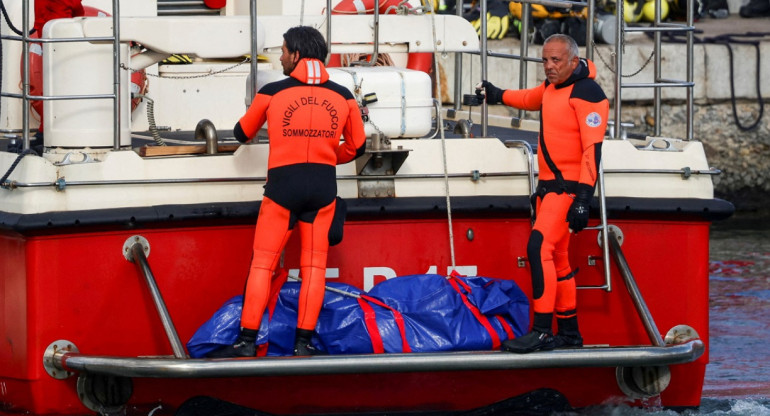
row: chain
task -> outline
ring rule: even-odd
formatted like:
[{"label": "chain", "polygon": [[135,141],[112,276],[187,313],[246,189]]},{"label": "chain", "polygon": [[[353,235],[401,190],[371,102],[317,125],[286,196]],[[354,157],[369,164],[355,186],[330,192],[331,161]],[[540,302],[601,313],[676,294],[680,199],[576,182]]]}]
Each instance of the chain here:
[{"label": "chain", "polygon": [[368,117],[368,119],[366,122],[374,127],[374,128],[381,136],[385,136],[384,134],[380,129],[371,119],[371,117]]},{"label": "chain", "polygon": [[[242,65],[250,62],[250,58],[246,57],[243,61],[222,69],[204,74],[197,75],[183,76],[163,76],[162,78],[167,79],[191,79],[208,77],[229,71]],[[133,72],[142,71],[127,67],[125,64],[121,63],[119,68]],[[146,76],[160,78],[162,76],[155,74],[147,73]]]},{"label": "chain", "polygon": [[[631,74],[621,74],[621,77],[632,77],[642,72],[648,65],[651,61],[655,54],[654,48],[650,54],[646,61],[638,70]],[[615,73],[614,65],[610,65],[602,55],[594,42],[592,40],[592,44],[596,52],[600,59],[604,64],[611,72]],[[616,52],[612,52],[610,55],[614,58]]]}]

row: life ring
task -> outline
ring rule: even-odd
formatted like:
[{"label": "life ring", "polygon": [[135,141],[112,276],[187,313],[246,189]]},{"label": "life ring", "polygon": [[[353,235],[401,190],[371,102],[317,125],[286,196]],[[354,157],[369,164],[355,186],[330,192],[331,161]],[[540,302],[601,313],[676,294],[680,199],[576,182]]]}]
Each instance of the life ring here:
[{"label": "life ring", "polygon": [[[42,48],[41,43],[30,43],[29,54],[29,63],[30,73],[29,84],[30,95],[43,95],[42,53]],[[145,70],[140,70],[132,73],[130,77],[131,83],[130,90],[133,95],[140,95],[146,92],[148,85],[148,80]],[[84,16],[89,17],[108,17],[110,15],[102,10],[89,6],[83,6],[84,10]],[[40,117],[40,125],[39,130],[42,130],[43,108],[43,100],[32,100],[30,105]],[[139,97],[131,99],[131,111],[135,110],[141,101]],[[20,72],[22,79],[24,75],[23,60],[20,63]],[[138,45],[132,45],[132,55],[137,53]],[[35,38],[39,38],[40,34],[36,32],[29,37]]]},{"label": "life ring", "polygon": [[[337,5],[332,8],[332,14],[373,14],[375,1],[379,3],[379,14],[395,14],[395,9],[387,10],[392,6],[398,6],[403,0],[342,0]],[[432,73],[433,63],[433,54],[429,52],[408,53],[406,67],[410,69],[417,70],[430,74]],[[341,58],[339,54],[331,54],[329,60],[328,67],[338,67],[342,66]],[[411,8],[411,4],[405,3],[407,7]]]}]

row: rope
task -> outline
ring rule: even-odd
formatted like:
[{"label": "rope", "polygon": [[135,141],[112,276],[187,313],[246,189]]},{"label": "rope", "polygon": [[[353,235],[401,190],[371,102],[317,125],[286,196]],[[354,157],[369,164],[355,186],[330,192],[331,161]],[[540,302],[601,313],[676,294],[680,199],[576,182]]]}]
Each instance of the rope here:
[{"label": "rope", "polygon": [[[204,74],[185,76],[161,76],[157,74],[147,73],[146,74],[147,77],[151,77],[169,79],[188,79],[203,78],[226,72],[236,68],[242,65],[250,62],[250,57],[245,57],[244,60],[228,67],[218,70],[209,72]],[[119,68],[132,72],[137,72],[142,70],[138,69],[129,68],[125,63],[121,63]]]},{"label": "rope", "polygon": [[[605,58],[600,52],[596,45],[592,39],[592,45],[597,55],[605,66],[613,73],[617,73],[614,67],[614,63],[608,63]],[[621,74],[621,77],[632,77],[642,72],[648,65],[651,61],[655,54],[654,48],[647,59],[638,70],[630,74]],[[615,52],[610,52],[611,57],[615,57]]]},{"label": "rope", "polygon": [[[23,36],[23,32],[14,26],[10,19],[10,18],[6,9],[3,1],[1,0],[0,1],[0,10],[2,13],[7,24],[11,30],[19,36]],[[30,31],[30,34],[34,32],[34,29]]]},{"label": "rope", "polygon": [[35,151],[31,149],[26,149],[19,154],[14,162],[13,162],[8,170],[0,180],[0,187],[5,189],[9,189],[12,187],[10,183],[7,182],[7,180],[10,175],[15,169],[20,162],[22,158],[23,158],[27,155],[31,154],[38,155]]},{"label": "rope", "polygon": [[[446,203],[447,207],[448,229],[451,263],[453,270],[456,266],[453,227],[451,202],[450,197],[448,169],[446,145],[446,140],[443,125],[443,118],[441,110],[441,106],[439,104],[437,114],[437,127],[440,131],[442,151],[443,168]],[[435,18],[436,13],[432,9],[432,2],[427,2],[429,5],[428,10],[432,11],[431,16],[432,30],[434,50],[434,71],[436,80],[438,100],[441,101],[442,93],[438,63],[438,53],[435,47],[437,40]]]},{"label": "rope", "polygon": [[[761,91],[761,80],[760,82],[761,66],[760,49],[758,41],[738,41],[730,37],[716,40],[715,43],[722,44],[726,46],[728,50],[730,62],[730,87],[732,111],[735,122],[738,128],[742,131],[748,131],[757,127],[763,117],[764,111],[764,103]],[[734,66],[733,51],[730,42],[746,44],[750,44],[755,47],[756,55],[756,88],[757,100],[759,107],[759,114],[754,122],[747,126],[743,125],[740,120],[737,113],[737,105],[735,96],[734,75]]]},{"label": "rope", "polygon": [[163,139],[160,135],[157,127],[154,115],[154,102],[151,98],[144,95],[136,95],[135,97],[147,100],[146,113],[147,113],[148,125],[149,130],[155,142],[159,146],[167,146]]}]

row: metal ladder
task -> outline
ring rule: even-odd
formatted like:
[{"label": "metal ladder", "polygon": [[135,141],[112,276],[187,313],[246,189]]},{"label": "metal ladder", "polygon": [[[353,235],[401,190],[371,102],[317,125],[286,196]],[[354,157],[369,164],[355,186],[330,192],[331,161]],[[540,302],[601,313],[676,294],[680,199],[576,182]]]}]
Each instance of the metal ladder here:
[{"label": "metal ladder", "polygon": [[[23,100],[22,115],[22,127],[23,149],[27,150],[30,146],[29,127],[29,101],[34,100],[73,100],[96,99],[113,99],[113,131],[114,139],[113,150],[119,150],[120,144],[120,123],[119,98],[120,86],[119,21],[120,17],[119,0],[112,0],[113,36],[103,37],[63,38],[50,39],[29,37],[30,0],[23,0],[22,5],[23,22],[22,29],[23,36],[2,36],[1,40],[8,40],[21,41],[23,46],[22,59],[22,94],[4,92],[0,92],[0,96],[5,97],[17,98]],[[109,94],[67,95],[54,96],[40,95],[30,95],[29,89],[30,77],[30,66],[29,57],[30,43],[97,42],[113,42],[113,92]]]},{"label": "metal ladder", "polygon": [[[694,24],[694,2],[687,2],[687,24],[665,23],[660,21],[661,0],[653,0],[655,4],[655,17],[652,27],[627,27],[624,19],[623,2],[618,2],[615,42],[615,98],[613,139],[626,138],[622,131],[621,111],[622,107],[622,88],[654,88],[654,100],[655,136],[659,136],[661,128],[661,87],[687,87],[687,135],[686,140],[691,140],[693,136],[693,124],[692,120],[694,100],[693,93],[694,81],[693,64]],[[654,32],[654,83],[622,83],[622,50],[624,46],[624,36],[625,32]],[[635,284],[626,263],[614,232],[607,223],[607,214],[603,163],[598,168],[598,185],[601,223],[597,226],[588,228],[601,230],[603,257],[605,269],[605,285],[596,287],[612,291],[609,265],[610,245],[614,249],[613,253],[619,265],[623,277],[630,292],[634,291]],[[686,32],[687,58],[685,81],[663,78],[661,68],[661,34],[664,31]],[[641,307],[632,293],[633,298],[652,340],[657,344],[662,344],[660,335],[655,328],[650,315],[642,300]],[[586,53],[590,60],[593,56],[593,25],[589,24],[586,46]],[[589,8],[589,22],[593,22],[593,2]]]},{"label": "metal ladder", "polygon": [[[612,138],[617,139],[625,138],[621,128],[621,92],[623,88],[654,88],[654,116],[657,121],[661,119],[661,87],[687,87],[687,140],[691,140],[693,133],[692,119],[693,109],[693,34],[694,6],[688,3],[687,24],[664,23],[660,21],[660,13],[656,12],[655,20],[652,27],[626,27],[625,21],[617,16],[623,16],[623,5],[620,1],[616,11],[615,58],[615,97],[614,122],[616,128],[612,129]],[[654,83],[622,83],[622,51],[625,32],[653,32],[655,37],[654,42]],[[661,35],[663,31],[687,32],[687,79],[683,81],[662,78],[661,71]],[[578,287],[582,289],[602,289],[608,292],[612,290],[610,267],[610,234],[617,238],[607,222],[607,215],[604,179],[604,169],[600,163],[598,175],[598,185],[600,216],[600,224],[586,229],[596,229],[601,231],[605,281],[603,285]],[[489,57],[500,57],[520,60],[519,89],[526,88],[527,62],[541,62],[540,58],[532,58],[528,56],[529,45],[524,34],[520,43],[520,55],[488,52],[486,36],[480,36],[481,45],[480,54]],[[583,2],[564,0],[522,0],[522,16],[530,16],[531,4],[569,8],[576,6],[584,6],[588,8],[587,22],[594,22],[595,6],[593,1]],[[586,57],[592,60],[594,49],[594,24],[587,24]],[[456,112],[460,110],[462,84],[461,77],[456,73],[454,107],[451,111]],[[487,136],[487,106],[484,102],[481,109],[482,129],[482,136]],[[481,1],[481,33],[486,33],[486,1]],[[518,117],[512,119],[512,126],[518,127],[524,116],[524,110],[519,110]],[[487,79],[487,70],[486,59],[481,59],[481,79]],[[521,33],[529,34],[529,18],[522,20]],[[455,71],[462,67],[462,57],[459,53],[455,57]],[[660,135],[660,123],[656,121],[655,134]],[[462,2],[458,2],[457,14],[462,15]],[[656,11],[661,9],[661,0],[655,0]]]},{"label": "metal ladder", "polygon": [[[654,134],[658,137],[661,133],[661,87],[687,87],[686,107],[687,115],[686,140],[692,140],[693,136],[694,79],[693,60],[694,32],[694,2],[687,2],[687,20],[685,24],[675,23],[665,23],[660,21],[661,2],[666,0],[653,0],[655,4],[655,17],[652,27],[626,27],[625,20],[618,18],[616,29],[615,44],[616,48],[615,59],[615,109],[614,116],[615,126],[621,126],[622,88],[654,88],[654,117],[655,121]],[[624,39],[623,35],[627,32],[654,32],[654,83],[622,83],[622,50]],[[661,32],[686,32],[686,81],[664,78],[661,69],[661,53],[662,49],[661,38]],[[623,16],[623,2],[619,2],[617,16]],[[621,128],[614,128],[614,138],[619,140]]]}]

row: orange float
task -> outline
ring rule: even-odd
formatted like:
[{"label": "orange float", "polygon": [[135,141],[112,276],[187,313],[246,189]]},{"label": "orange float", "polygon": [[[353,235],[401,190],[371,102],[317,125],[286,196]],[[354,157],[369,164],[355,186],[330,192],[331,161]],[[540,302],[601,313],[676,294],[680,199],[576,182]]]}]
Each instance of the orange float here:
[{"label": "orange float", "polygon": [[[373,14],[375,2],[379,3],[379,14],[395,14],[395,8],[402,0],[341,0],[332,10],[332,14]],[[430,74],[432,73],[433,54],[429,52],[411,53],[408,56],[406,67],[410,69],[417,70]],[[341,58],[339,54],[332,54],[329,59],[328,67],[342,67]],[[406,6],[412,8],[407,2]],[[393,9],[387,10],[393,5]]]}]

